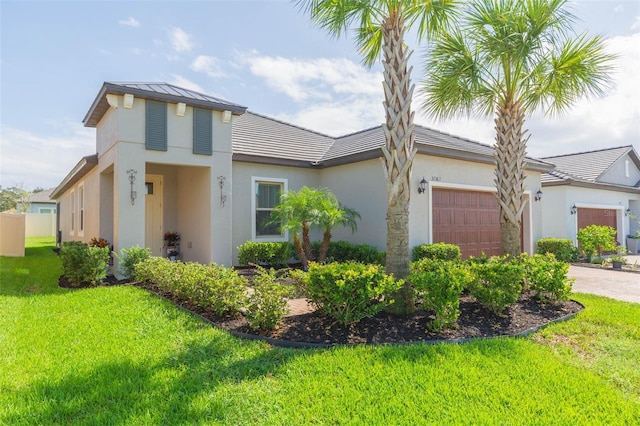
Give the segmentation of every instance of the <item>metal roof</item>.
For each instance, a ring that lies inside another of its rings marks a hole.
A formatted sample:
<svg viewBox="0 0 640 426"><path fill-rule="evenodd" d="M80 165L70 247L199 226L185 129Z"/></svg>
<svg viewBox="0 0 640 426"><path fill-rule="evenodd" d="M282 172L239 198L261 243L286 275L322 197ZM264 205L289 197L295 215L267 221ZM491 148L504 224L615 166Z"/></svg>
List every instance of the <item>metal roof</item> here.
<svg viewBox="0 0 640 426"><path fill-rule="evenodd" d="M107 94L115 94L119 95L128 94L132 94L137 97L177 103L181 102L191 106L214 109L215 110L228 110L237 115L242 114L246 111L246 107L215 97L166 83L124 82L105 82L84 118L83 121L86 127L95 127L106 112L109 107L106 97Z"/></svg>

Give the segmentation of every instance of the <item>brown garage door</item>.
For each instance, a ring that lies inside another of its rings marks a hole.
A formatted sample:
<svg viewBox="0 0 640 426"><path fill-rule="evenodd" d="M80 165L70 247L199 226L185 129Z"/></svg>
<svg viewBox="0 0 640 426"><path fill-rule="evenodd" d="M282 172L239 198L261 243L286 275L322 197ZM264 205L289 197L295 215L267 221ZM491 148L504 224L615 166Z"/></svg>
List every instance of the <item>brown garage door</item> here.
<svg viewBox="0 0 640 426"><path fill-rule="evenodd" d="M471 256L480 257L483 251L487 256L500 255L501 251L499 216L499 207L494 193L444 189L434 188L432 192L433 198L433 242L442 242L459 245L464 259Z"/></svg>
<svg viewBox="0 0 640 426"><path fill-rule="evenodd" d="M615 209L580 208L578 208L578 229L581 229L587 226L592 225L609 226L617 230L617 213Z"/></svg>

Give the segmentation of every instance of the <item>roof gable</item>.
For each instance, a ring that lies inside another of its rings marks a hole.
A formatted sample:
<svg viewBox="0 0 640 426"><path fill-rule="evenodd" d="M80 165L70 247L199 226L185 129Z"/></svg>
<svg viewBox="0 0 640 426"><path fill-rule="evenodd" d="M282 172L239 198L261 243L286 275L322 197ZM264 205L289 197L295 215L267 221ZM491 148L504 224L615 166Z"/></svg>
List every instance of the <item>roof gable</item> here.
<svg viewBox="0 0 640 426"><path fill-rule="evenodd" d="M632 146L618 147L564 155L548 157L543 157L543 160L550 162L556 165L556 170L568 178L573 177L591 182L598 182L602 175L612 168L616 162L628 154L630 155L637 167L640 167L640 159Z"/></svg>

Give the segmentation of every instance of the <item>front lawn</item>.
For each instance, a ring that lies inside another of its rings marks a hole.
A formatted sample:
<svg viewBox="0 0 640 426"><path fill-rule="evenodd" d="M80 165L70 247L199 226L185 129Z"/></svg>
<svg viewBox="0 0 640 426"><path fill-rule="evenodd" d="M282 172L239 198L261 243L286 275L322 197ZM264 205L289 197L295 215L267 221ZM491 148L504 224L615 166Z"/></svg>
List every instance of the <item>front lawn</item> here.
<svg viewBox="0 0 640 426"><path fill-rule="evenodd" d="M76 290L58 289L59 261L49 248L30 247L24 259L0 258L0 424L428 424L633 424L640 414L640 305L613 301L596 296L574 295L587 309L573 320L551 326L529 338L480 341L462 345L351 347L312 351L276 349L264 343L241 341L137 287L123 286Z"/></svg>

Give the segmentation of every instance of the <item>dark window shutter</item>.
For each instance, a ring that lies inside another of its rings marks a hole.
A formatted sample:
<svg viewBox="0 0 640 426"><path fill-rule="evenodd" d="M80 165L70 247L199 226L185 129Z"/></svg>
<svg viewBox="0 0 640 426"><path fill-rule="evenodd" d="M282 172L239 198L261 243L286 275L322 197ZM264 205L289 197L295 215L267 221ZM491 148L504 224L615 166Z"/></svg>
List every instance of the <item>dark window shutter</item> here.
<svg viewBox="0 0 640 426"><path fill-rule="evenodd" d="M167 151L167 103L150 100L146 100L146 149L153 150Z"/></svg>
<svg viewBox="0 0 640 426"><path fill-rule="evenodd" d="M212 113L210 110L198 108L194 108L193 123L193 153L196 154L212 155Z"/></svg>

